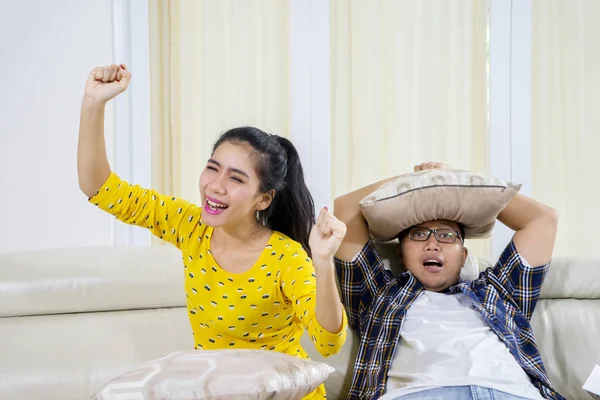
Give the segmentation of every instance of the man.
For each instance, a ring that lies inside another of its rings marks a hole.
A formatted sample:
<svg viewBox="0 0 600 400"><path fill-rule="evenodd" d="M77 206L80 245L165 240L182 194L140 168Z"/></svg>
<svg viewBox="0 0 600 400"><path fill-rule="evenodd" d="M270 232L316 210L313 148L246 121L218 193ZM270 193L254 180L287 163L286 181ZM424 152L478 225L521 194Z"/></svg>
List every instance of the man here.
<svg viewBox="0 0 600 400"><path fill-rule="evenodd" d="M368 227L359 207L360 200L392 179L388 179L336 198L334 214L347 225L347 234L336 255L336 267L351 328L361 339L349 399L521 399L563 399L551 386L532 332L530 322L553 251L557 227L557 213L551 208L517 193L498 216L498 220L516 232L495 266L470 283L460 280L460 271L467 257L462 226L456 222L442 220L426 221L399 233L398 257L407 271L396 278L384 268L381 258L370 240ZM415 171L448 167L439 163L425 163L415 167Z"/></svg>

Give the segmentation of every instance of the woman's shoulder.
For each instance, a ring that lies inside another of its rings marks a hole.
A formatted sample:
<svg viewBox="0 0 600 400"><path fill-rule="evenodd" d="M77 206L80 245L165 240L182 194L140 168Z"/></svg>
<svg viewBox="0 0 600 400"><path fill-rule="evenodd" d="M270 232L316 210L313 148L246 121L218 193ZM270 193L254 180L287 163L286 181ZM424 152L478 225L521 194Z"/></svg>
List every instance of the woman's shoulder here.
<svg viewBox="0 0 600 400"><path fill-rule="evenodd" d="M274 231L270 242L273 252L279 254L278 259L282 261L286 261L288 263L292 260L303 262L311 261L307 253L300 243L292 239L286 235L278 231Z"/></svg>
<svg viewBox="0 0 600 400"><path fill-rule="evenodd" d="M292 252L301 252L306 253L301 244L298 242L292 239L288 236L278 231L273 231L272 237L270 243L271 241L272 246L280 251L285 253Z"/></svg>

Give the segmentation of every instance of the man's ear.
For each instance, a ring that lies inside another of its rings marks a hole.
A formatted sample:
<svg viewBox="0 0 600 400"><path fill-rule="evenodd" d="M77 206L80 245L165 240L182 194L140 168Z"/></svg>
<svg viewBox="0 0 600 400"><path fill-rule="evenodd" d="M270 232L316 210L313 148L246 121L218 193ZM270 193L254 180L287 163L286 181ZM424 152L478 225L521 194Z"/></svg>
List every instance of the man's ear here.
<svg viewBox="0 0 600 400"><path fill-rule="evenodd" d="M462 267L464 267L466 261L468 256L469 252L468 248L467 248L463 246L462 257Z"/></svg>
<svg viewBox="0 0 600 400"><path fill-rule="evenodd" d="M275 191L273 189L269 191L260 195L256 205L256 210L258 211L262 211L268 208L271 204L273 200L275 195Z"/></svg>

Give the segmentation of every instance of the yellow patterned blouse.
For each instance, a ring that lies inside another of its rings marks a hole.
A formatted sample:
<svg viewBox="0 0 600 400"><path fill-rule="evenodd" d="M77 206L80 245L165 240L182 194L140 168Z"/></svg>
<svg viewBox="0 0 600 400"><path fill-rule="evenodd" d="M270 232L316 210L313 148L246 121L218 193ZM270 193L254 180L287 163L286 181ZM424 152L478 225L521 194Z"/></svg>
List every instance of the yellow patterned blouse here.
<svg viewBox="0 0 600 400"><path fill-rule="evenodd" d="M325 356L335 354L340 350L346 339L347 321L345 312L343 316L343 327L339 333L330 333L321 327L315 316L316 290L314 266L299 243L278 232L274 232L257 262L245 273L230 273L222 269L211 255L210 245L213 228L202 223L202 208L181 199L167 196L128 183L112 173L98 192L90 201L123 222L148 228L154 235L177 246L182 251L185 274L185 288L188 312L196 349L216 349L237 348L271 350L306 358L307 354L299 343L305 328L320 353ZM316 391L304 399L325 399L325 390L322 384Z"/></svg>

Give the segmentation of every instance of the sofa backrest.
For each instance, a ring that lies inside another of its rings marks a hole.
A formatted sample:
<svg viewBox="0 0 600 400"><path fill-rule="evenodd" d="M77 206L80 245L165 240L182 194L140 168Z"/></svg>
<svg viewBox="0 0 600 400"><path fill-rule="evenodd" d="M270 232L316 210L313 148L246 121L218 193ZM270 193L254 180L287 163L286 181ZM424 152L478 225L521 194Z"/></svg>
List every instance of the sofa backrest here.
<svg viewBox="0 0 600 400"><path fill-rule="evenodd" d="M185 304L181 258L179 251L171 246L149 247L105 247L60 249L0 254L0 378L0 398L23 399L81 399L93 394L111 379L139 364L178 350L190 349L193 345ZM600 260L561 259L553 261L532 323L549 375L557 390L567 398L586 398L581 387L596 362L600 364L600 346L596 345L600 332ZM358 339L350 334L346 345L339 354L323 360L307 338L302 339L305 348L313 358L333 365L337 370L326 383L329 399L344 399L349 386ZM383 254L395 254L394 244L387 244L381 250ZM392 256L385 256L390 268L396 268Z"/></svg>

